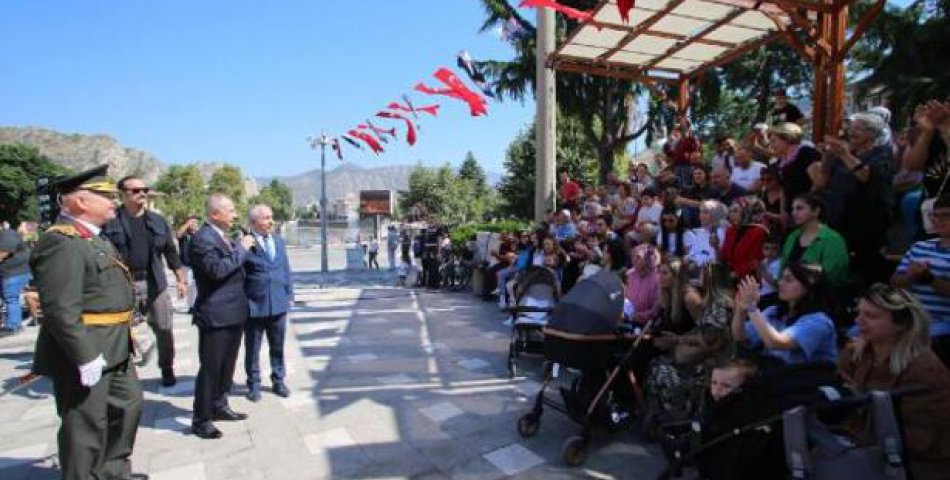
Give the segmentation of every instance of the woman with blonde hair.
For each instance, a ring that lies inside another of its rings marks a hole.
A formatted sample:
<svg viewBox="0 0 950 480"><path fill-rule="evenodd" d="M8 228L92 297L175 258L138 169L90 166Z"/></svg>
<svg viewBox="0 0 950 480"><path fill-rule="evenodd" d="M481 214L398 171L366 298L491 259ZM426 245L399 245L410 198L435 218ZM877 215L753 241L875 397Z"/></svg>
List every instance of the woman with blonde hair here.
<svg viewBox="0 0 950 480"><path fill-rule="evenodd" d="M904 396L900 399L898 411L904 434L904 448L913 478L918 480L945 479L950 467L950 374L930 348L929 319L921 304L907 291L879 283L871 286L859 301L856 322L858 336L839 356L839 367L842 374L854 389L860 392L876 390L888 391L910 386L923 388L922 392ZM855 418L857 427L862 427L861 418Z"/></svg>

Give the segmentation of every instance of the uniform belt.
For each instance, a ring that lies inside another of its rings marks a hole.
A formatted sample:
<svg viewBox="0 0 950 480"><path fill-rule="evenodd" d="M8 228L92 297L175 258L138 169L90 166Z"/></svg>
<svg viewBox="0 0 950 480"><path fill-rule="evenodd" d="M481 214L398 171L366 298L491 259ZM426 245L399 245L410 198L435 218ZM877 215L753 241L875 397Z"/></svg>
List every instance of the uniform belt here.
<svg viewBox="0 0 950 480"><path fill-rule="evenodd" d="M81 318L84 325L95 325L99 326L110 325L116 325L130 322L132 317L132 310L127 311L115 312L91 313L87 312L81 314Z"/></svg>

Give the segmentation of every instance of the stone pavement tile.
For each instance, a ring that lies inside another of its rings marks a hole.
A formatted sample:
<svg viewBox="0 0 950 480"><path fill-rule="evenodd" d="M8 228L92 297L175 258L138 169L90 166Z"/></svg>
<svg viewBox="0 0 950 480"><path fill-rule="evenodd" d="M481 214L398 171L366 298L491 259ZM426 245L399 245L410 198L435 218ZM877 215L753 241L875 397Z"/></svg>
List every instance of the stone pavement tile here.
<svg viewBox="0 0 950 480"><path fill-rule="evenodd" d="M157 419L153 424L153 428L159 433L182 432L190 429L191 423L191 416L178 415L176 416L165 417Z"/></svg>
<svg viewBox="0 0 950 480"><path fill-rule="evenodd" d="M373 361L379 358L376 354L370 353L362 353L358 354L352 354L345 357L348 362L352 363L359 363Z"/></svg>
<svg viewBox="0 0 950 480"><path fill-rule="evenodd" d="M195 388L195 379L186 379L180 378L174 386L168 387L159 387L158 393L163 396L190 396L194 394Z"/></svg>
<svg viewBox="0 0 950 480"><path fill-rule="evenodd" d="M311 434L304 437L304 441L311 454L323 453L327 450L335 448L356 446L357 443L345 428L336 428L328 431L316 434Z"/></svg>
<svg viewBox="0 0 950 480"><path fill-rule="evenodd" d="M515 443L482 455L486 460L507 475L514 475L544 463L544 459L522 445Z"/></svg>
<svg viewBox="0 0 950 480"><path fill-rule="evenodd" d="M439 423L465 413L465 412L449 401L445 401L426 407L420 409L421 413L434 422Z"/></svg>
<svg viewBox="0 0 950 480"><path fill-rule="evenodd" d="M50 452L51 444L47 443L37 443L31 445L0 451L0 470L18 466L32 464L37 462L46 457Z"/></svg>
<svg viewBox="0 0 950 480"><path fill-rule="evenodd" d="M205 467L206 477L210 480L265 480L267 476L264 469L261 465L253 465L248 460L246 456L229 456L231 457L211 458L205 462Z"/></svg>
<svg viewBox="0 0 950 480"><path fill-rule="evenodd" d="M475 357L468 357L456 363L467 370L479 370L484 369L492 365L488 362L481 358Z"/></svg>
<svg viewBox="0 0 950 480"><path fill-rule="evenodd" d="M375 381L383 385L409 385L414 383L418 380L411 376L401 373L397 374L389 375L385 376L375 377Z"/></svg>
<svg viewBox="0 0 950 480"><path fill-rule="evenodd" d="M457 466L453 468L448 472L449 476L452 480L497 480L507 477L504 473L496 467L480 456L478 456L470 461Z"/></svg>
<svg viewBox="0 0 950 480"><path fill-rule="evenodd" d="M171 468L155 472L150 474L150 480L180 480L184 479L195 480L207 480L204 462L198 462Z"/></svg>
<svg viewBox="0 0 950 480"><path fill-rule="evenodd" d="M395 329L389 330L389 334L394 336L401 337L408 337L412 336L417 335L416 330L409 328L399 328Z"/></svg>

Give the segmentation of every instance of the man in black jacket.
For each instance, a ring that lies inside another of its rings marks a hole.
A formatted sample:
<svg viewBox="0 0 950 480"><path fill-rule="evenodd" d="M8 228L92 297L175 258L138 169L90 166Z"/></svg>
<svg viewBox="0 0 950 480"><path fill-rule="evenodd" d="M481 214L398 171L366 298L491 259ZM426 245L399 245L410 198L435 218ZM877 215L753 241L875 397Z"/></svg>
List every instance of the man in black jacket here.
<svg viewBox="0 0 950 480"><path fill-rule="evenodd" d="M249 306L245 288L244 264L250 257L249 251L255 243L255 238L245 234L239 243L229 240L228 235L236 217L233 200L222 194L211 194L207 204L207 221L193 236L189 254L197 288L197 296L193 309L193 321L199 332L199 369L196 381L192 430L197 437L208 439L220 438L222 434L211 421L243 421L248 415L233 411L228 404L228 397L244 327L249 314Z"/></svg>
<svg viewBox="0 0 950 480"><path fill-rule="evenodd" d="M142 179L129 175L117 183L117 187L122 192L123 206L118 209L115 217L103 229L102 235L113 244L132 273L137 300L136 307L142 313L147 312L149 325L155 333L163 386L173 386L176 382L173 365L175 353L173 333L173 310L167 286L164 258L169 268L176 273L178 298L184 298L187 290L187 278L178 254L176 235L162 216L146 208L150 189Z"/></svg>

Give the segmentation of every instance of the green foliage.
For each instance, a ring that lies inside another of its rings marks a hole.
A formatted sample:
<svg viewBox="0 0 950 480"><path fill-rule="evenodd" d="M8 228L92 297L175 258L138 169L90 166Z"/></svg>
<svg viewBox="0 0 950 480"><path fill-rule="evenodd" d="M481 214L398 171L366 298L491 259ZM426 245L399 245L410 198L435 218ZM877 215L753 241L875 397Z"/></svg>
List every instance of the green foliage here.
<svg viewBox="0 0 950 480"><path fill-rule="evenodd" d="M410 174L408 190L400 192L398 203L401 211L408 211L413 205L420 204L435 218L445 224L458 224L483 218L485 214L493 210L497 202L494 192L489 189L484 179L484 173L474 160L470 154L471 162L468 157L457 174L448 163L436 169L426 168L418 164Z"/></svg>
<svg viewBox="0 0 950 480"><path fill-rule="evenodd" d="M247 212L247 204L244 197L245 185L243 175L240 168L236 166L226 164L214 171L208 183L207 194L218 193L224 193L232 199L241 218L245 217Z"/></svg>
<svg viewBox="0 0 950 480"><path fill-rule="evenodd" d="M524 130L509 144L503 164L505 173L497 189L503 201L500 208L503 215L521 219L533 218L534 208L535 177L535 137L534 126L530 125ZM596 184L599 173L599 164L595 151L586 140L579 120L563 115L558 115L557 130L557 150L556 157L557 171L567 170L571 178L583 185Z"/></svg>
<svg viewBox="0 0 950 480"><path fill-rule="evenodd" d="M293 212L294 214L292 192L288 186L280 182L276 179L272 179L270 183L260 190L259 194L251 198L248 203L252 205L260 203L267 204L272 208L274 220L282 222L291 219Z"/></svg>
<svg viewBox="0 0 950 480"><path fill-rule="evenodd" d="M203 214L205 200L204 181L196 164L189 165L171 165L159 178L155 185L156 190L164 194L157 201L158 207L170 222L176 226L182 224L187 216L192 214L199 215Z"/></svg>
<svg viewBox="0 0 950 480"><path fill-rule="evenodd" d="M449 231L449 236L454 246L459 246L463 245L473 236L479 232L506 233L510 233L526 231L531 229L535 226L529 222L510 219L500 221L493 223L468 223L456 226Z"/></svg>
<svg viewBox="0 0 950 480"><path fill-rule="evenodd" d="M49 177L70 174L69 170L54 163L46 157L40 154L37 148L21 144L6 144L0 146L0 220L8 221L14 226L23 221L39 219L36 198L36 180L41 177Z"/></svg>
<svg viewBox="0 0 950 480"><path fill-rule="evenodd" d="M908 119L916 105L930 99L946 99L950 94L950 31L950 0L923 1L916 0L904 8L887 5L852 51L852 60L849 66L856 77L863 77L857 93L864 96L871 88L885 87L890 100L889 104L896 124L902 124ZM852 22L867 10L869 3L859 3L851 11Z"/></svg>

